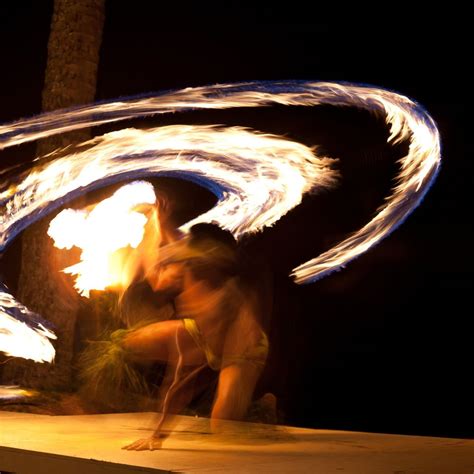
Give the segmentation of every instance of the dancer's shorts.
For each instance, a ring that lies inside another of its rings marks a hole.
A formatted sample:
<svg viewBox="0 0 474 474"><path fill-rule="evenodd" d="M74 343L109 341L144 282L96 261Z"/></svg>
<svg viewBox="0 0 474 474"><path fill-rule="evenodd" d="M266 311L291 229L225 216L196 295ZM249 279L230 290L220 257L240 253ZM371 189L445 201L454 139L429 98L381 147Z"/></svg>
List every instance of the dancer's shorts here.
<svg viewBox="0 0 474 474"><path fill-rule="evenodd" d="M196 344L204 353L209 366L212 369L218 371L227 366L248 362L252 363L260 369L263 369L268 355L269 345L267 336L262 330L259 342L254 346L248 349L241 354L234 356L226 356L220 359L211 348L203 336L195 320L190 318L183 318L182 321L185 328L191 336Z"/></svg>

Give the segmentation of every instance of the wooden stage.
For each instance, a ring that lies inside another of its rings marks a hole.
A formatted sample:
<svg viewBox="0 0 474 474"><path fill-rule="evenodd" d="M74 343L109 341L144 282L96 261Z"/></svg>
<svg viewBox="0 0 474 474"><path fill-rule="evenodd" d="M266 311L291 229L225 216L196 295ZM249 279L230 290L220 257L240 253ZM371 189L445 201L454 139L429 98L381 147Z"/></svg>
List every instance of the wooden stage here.
<svg viewBox="0 0 474 474"><path fill-rule="evenodd" d="M67 416L52 416L5 412L0 412L0 473L31 474L98 474L179 472L188 473L248 473L395 474L472 474L474 470L474 440L437 438L307 429L246 423L226 422L226 432L218 435L209 433L208 420L203 418L181 417L175 433L164 444L162 450L137 452L121 450L122 446L150 435L154 415L149 413Z"/></svg>

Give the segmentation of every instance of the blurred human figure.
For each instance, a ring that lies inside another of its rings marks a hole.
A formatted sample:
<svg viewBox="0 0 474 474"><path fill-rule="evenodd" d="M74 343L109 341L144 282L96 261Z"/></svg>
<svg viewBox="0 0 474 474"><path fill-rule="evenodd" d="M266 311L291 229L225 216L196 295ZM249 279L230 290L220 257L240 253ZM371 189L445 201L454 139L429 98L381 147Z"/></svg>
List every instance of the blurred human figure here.
<svg viewBox="0 0 474 474"><path fill-rule="evenodd" d="M197 376L201 370L207 367L219 372L218 383L211 414L211 429L221 430L221 420L241 420L248 410L257 381L265 364L268 351L268 339L261 327L257 293L243 283L239 270L237 246L232 234L212 224L199 224L192 227L188 236L163 248L160 254L160 263L155 273L149 273L150 283L155 291L169 291L179 293L175 300L176 319L153 323L123 335L122 345L129 359L139 361L148 360L168 362L168 373L161 390L162 414L155 432L150 438L139 440L124 448L134 450L158 449L173 427L173 415L178 414L192 399L195 392Z"/></svg>
<svg viewBox="0 0 474 474"><path fill-rule="evenodd" d="M118 317L130 329L152 322L172 319L175 313L174 300L180 288L166 287L164 284L162 289L158 289L156 282L158 276L156 270L156 263L159 258L161 250L166 246L182 238L183 234L173 225L171 218L171 207L168 199L158 193L156 205L140 205L135 210L144 214L147 218L143 239L137 248L128 250L128 255L123 264L123 284L119 291Z"/></svg>

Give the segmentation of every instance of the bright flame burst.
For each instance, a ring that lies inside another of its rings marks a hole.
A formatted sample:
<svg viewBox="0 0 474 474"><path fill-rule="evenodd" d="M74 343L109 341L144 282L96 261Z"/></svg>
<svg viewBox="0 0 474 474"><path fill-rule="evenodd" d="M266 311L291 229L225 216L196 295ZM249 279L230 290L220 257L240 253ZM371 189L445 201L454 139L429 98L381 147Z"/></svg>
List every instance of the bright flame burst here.
<svg viewBox="0 0 474 474"><path fill-rule="evenodd" d="M159 174L197 181L218 195L218 203L213 209L185 225L184 230L198 221L215 221L238 237L245 233L257 231L276 222L291 209L299 204L304 193L329 187L335 182L336 172L331 169L332 160L318 156L314 150L284 138L237 127L228 128L217 126L176 126L145 130L125 129L97 137L87 143L87 149L46 162L32 169L30 173L0 187L0 199L4 206L0 220L0 248L5 248L18 233L43 215L77 195L119 180ZM422 200L435 176L440 165L440 147L439 136L435 123L422 107L406 97L383 89L360 85L303 81L255 82L209 86L164 93L156 96L115 101L48 113L0 127L0 147L3 148L73 130L136 117L198 109L218 109L280 105L314 106L322 104L357 107L383 114L391 132L389 143L409 140L408 154L401 159L395 186L376 216L361 229L328 251L294 269L292 275L297 283L312 282L339 268L369 249L396 228ZM15 355L40 361L51 360L51 350L32 354L22 343ZM14 313L11 308L0 304L0 335ZM37 337L46 347L50 336L37 327L32 328ZM11 354L11 346L0 338L0 350Z"/></svg>
<svg viewBox="0 0 474 474"><path fill-rule="evenodd" d="M135 250L143 239L145 228L148 218L142 213L134 210L138 204L154 204L156 200L153 186L146 182L136 182L122 187L109 198L102 201L91 210L80 210L66 209L59 213L51 222L47 233L53 238L55 246L61 249L71 249L74 245L82 250L80 262L63 270L69 274L76 275L75 287L82 296L89 296L90 289L101 290L112 287L127 287L130 276L127 263L129 254L118 251L129 247Z"/></svg>

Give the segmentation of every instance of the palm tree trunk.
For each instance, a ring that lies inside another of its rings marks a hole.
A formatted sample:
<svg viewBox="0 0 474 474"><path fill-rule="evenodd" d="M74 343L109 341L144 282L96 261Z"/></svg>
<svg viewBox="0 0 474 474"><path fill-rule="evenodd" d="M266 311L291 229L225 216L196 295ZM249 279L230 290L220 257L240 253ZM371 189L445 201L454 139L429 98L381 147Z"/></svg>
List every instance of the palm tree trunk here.
<svg viewBox="0 0 474 474"><path fill-rule="evenodd" d="M51 390L63 390L71 388L74 351L74 337L79 300L78 296L65 283L66 277L59 272L61 265L61 257L46 234L50 219L43 219L25 231L22 237L22 255L18 294L20 301L52 322L56 327L57 340L55 344L57 352L55 364L36 364L29 361L15 361L6 365L3 379L26 386ZM48 55L42 99L42 110L47 111L93 102L95 96L100 47L105 13L104 8L105 0L55 0L48 46ZM90 137L90 130L82 130L51 137L38 143L37 154L44 155L58 148L80 142Z"/></svg>

